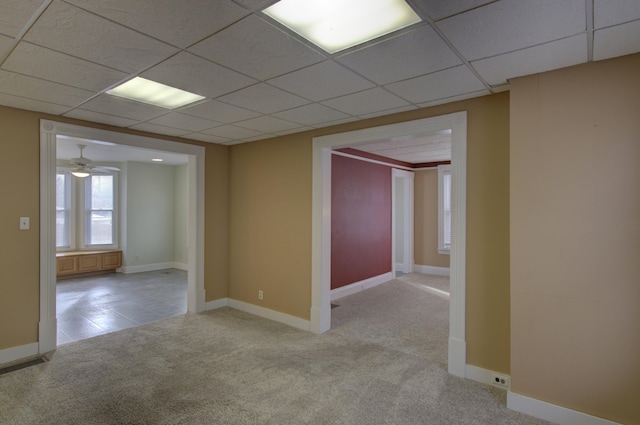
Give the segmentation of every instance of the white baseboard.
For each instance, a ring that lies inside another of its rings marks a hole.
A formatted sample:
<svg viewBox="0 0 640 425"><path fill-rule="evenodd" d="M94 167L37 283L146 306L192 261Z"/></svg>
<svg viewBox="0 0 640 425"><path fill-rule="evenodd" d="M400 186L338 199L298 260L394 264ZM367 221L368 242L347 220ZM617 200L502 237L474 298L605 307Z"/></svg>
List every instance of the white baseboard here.
<svg viewBox="0 0 640 425"><path fill-rule="evenodd" d="M465 370L465 377L472 380L486 384L488 384L498 388L508 390L510 385L510 379L509 375L497 372L482 368L472 365L467 364ZM499 377L500 379L504 381L504 384L496 383L495 377Z"/></svg>
<svg viewBox="0 0 640 425"><path fill-rule="evenodd" d="M228 299L227 306L264 318L282 323L302 330L309 331L310 329L310 321L266 308L233 299Z"/></svg>
<svg viewBox="0 0 640 425"><path fill-rule="evenodd" d="M386 282L393 280L393 275L391 271L387 273L376 276L357 282L338 288L331 290L331 301L356 293L362 290L368 289Z"/></svg>
<svg viewBox="0 0 640 425"><path fill-rule="evenodd" d="M229 304L229 299L227 298L221 298L223 299L219 299L211 301L205 303L204 311L208 311L217 309L228 306Z"/></svg>
<svg viewBox="0 0 640 425"><path fill-rule="evenodd" d="M435 275L446 276L450 276L450 268L444 267L440 267L424 265L413 265L413 271L419 273Z"/></svg>
<svg viewBox="0 0 640 425"><path fill-rule="evenodd" d="M310 321L302 319L283 313L248 303L228 298L224 298L208 302L205 305L205 311L213 310L227 306L238 310L264 318L282 323L302 330L309 331L310 329Z"/></svg>
<svg viewBox="0 0 640 425"><path fill-rule="evenodd" d="M14 363L21 360L25 360L29 358L38 356L39 352L39 344L37 342L0 350L0 365L9 364Z"/></svg>
<svg viewBox="0 0 640 425"><path fill-rule="evenodd" d="M188 271L188 264L179 262L173 262L173 268L181 270Z"/></svg>
<svg viewBox="0 0 640 425"><path fill-rule="evenodd" d="M622 425L618 423L553 404L508 391L507 394L507 407L512 410L562 425Z"/></svg>
<svg viewBox="0 0 640 425"><path fill-rule="evenodd" d="M166 269L173 268L176 263L172 262L165 262L163 263L159 263L142 265L130 266L124 266L121 268L122 272L126 274L153 271Z"/></svg>

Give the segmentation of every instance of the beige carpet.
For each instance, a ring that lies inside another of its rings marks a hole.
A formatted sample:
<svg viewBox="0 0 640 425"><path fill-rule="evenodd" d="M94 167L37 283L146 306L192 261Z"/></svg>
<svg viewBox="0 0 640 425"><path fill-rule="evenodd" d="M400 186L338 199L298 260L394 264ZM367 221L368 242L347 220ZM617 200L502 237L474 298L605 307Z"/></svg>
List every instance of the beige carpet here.
<svg viewBox="0 0 640 425"><path fill-rule="evenodd" d="M505 409L505 391L474 382L453 377L446 373L447 300L428 291L409 276L336 301L339 306L333 310L333 329L322 335L314 335L228 308L203 314L179 316L60 347L47 363L0 375L0 424L407 424L545 424L541 421ZM447 288L434 277L430 287Z"/></svg>

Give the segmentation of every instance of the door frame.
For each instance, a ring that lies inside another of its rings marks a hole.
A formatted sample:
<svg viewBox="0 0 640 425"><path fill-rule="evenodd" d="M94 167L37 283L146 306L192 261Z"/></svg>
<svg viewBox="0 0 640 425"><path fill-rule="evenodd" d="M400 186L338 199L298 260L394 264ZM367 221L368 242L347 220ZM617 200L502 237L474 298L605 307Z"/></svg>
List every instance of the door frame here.
<svg viewBox="0 0 640 425"><path fill-rule="evenodd" d="M82 126L42 119L40 123L40 312L38 342L38 352L42 354L55 350L57 346L56 285L55 210L56 206L55 188L57 135L63 135L107 142L122 145L185 154L189 156L188 171L188 274L187 307L188 312L202 312L205 308L204 271L204 188L205 148L200 146Z"/></svg>
<svg viewBox="0 0 640 425"><path fill-rule="evenodd" d="M461 377L465 377L466 361L465 320L466 296L466 189L467 159L467 111L455 113L412 121L324 136L313 137L312 208L312 301L310 315L310 328L313 332L321 333L331 329L330 283L331 227L331 150L347 146L352 147L375 140L385 140L391 138L450 129L452 138L452 244L450 258L450 322L448 352L448 373Z"/></svg>

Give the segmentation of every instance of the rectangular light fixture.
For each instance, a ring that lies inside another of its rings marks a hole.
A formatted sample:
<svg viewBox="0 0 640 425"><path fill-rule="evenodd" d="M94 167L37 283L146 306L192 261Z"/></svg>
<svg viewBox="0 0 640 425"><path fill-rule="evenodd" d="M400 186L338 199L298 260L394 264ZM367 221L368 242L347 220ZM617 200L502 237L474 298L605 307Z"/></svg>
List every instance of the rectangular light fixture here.
<svg viewBox="0 0 640 425"><path fill-rule="evenodd" d="M330 53L335 53L416 23L422 20L404 0L281 0L262 11L267 15L318 46Z"/></svg>
<svg viewBox="0 0 640 425"><path fill-rule="evenodd" d="M174 109L204 99L205 97L139 77L136 77L106 92L108 94L144 103L169 109Z"/></svg>

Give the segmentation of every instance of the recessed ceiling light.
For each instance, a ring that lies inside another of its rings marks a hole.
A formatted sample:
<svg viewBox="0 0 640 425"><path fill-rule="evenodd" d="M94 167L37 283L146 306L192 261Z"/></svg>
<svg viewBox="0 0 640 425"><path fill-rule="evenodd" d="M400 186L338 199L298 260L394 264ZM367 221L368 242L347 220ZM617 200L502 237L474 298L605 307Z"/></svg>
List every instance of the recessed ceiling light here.
<svg viewBox="0 0 640 425"><path fill-rule="evenodd" d="M139 77L136 77L106 92L108 94L144 103L169 109L174 109L204 99L205 97Z"/></svg>
<svg viewBox="0 0 640 425"><path fill-rule="evenodd" d="M152 161L155 162L162 162L165 160L158 158L153 158Z"/></svg>
<svg viewBox="0 0 640 425"><path fill-rule="evenodd" d="M281 0L262 11L264 13L320 47L331 54L365 42L421 21L421 19L404 0L319 0L315 1L303 0Z"/></svg>

